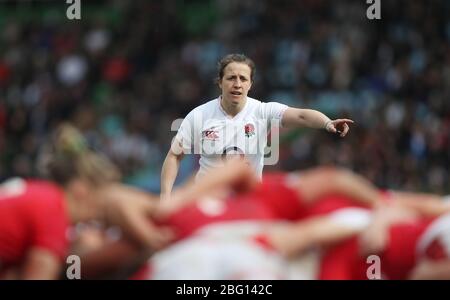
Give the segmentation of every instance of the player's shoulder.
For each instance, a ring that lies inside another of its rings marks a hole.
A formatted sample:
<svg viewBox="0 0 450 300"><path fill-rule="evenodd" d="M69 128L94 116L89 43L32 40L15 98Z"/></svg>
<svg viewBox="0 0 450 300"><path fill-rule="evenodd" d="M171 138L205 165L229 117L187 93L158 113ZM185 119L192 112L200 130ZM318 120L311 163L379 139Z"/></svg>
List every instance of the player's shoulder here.
<svg viewBox="0 0 450 300"><path fill-rule="evenodd" d="M285 105L285 104L275 101L262 101L254 98L248 97L247 96L247 100L250 105L259 106L276 105Z"/></svg>
<svg viewBox="0 0 450 300"><path fill-rule="evenodd" d="M215 113L217 109L218 103L218 98L217 98L210 100L198 106L191 110L187 116L188 117L193 117L199 114L206 115L210 115Z"/></svg>
<svg viewBox="0 0 450 300"><path fill-rule="evenodd" d="M11 201L3 201L3 204L10 209L18 211L21 211L20 215L35 220L39 219L44 220L63 209L64 203L64 192L59 186L51 182L43 180L30 179L14 178L2 184L0 194L1 194Z"/></svg>
<svg viewBox="0 0 450 300"><path fill-rule="evenodd" d="M263 116L286 109L288 106L284 104L277 102L272 101L270 102L264 102L257 99L247 97L248 105L248 109L261 114Z"/></svg>
<svg viewBox="0 0 450 300"><path fill-rule="evenodd" d="M61 192L61 188L56 184L50 181L39 179L26 179L25 181L27 188L31 190L32 191L43 193L59 193Z"/></svg>
<svg viewBox="0 0 450 300"><path fill-rule="evenodd" d="M2 182L0 189L0 194L5 197L21 198L25 199L28 198L32 199L41 198L45 199L52 195L58 194L62 194L61 189L55 184L49 181L38 179L26 179L18 177L14 177Z"/></svg>
<svg viewBox="0 0 450 300"><path fill-rule="evenodd" d="M264 173L262 179L262 183L283 183L286 178L290 173L285 172L281 171L270 171Z"/></svg>
<svg viewBox="0 0 450 300"><path fill-rule="evenodd" d="M291 192L297 193L298 189L298 183L300 179L301 175L299 172L270 171L263 174L262 179L260 183L260 189L268 192L269 193L275 192L275 194L284 192L293 193Z"/></svg>
<svg viewBox="0 0 450 300"><path fill-rule="evenodd" d="M270 171L268 172L264 172L260 184L260 189L264 190L279 189L290 189L291 187L291 173L287 172L277 171Z"/></svg>
<svg viewBox="0 0 450 300"><path fill-rule="evenodd" d="M48 207L56 205L57 207L64 199L64 193L62 189L56 184L52 182L44 180L36 179L26 180L26 197L32 199L35 204L33 205Z"/></svg>
<svg viewBox="0 0 450 300"><path fill-rule="evenodd" d="M245 109L245 110L247 114L256 114L257 117L261 117L263 116L263 112L265 108L265 103L257 99L253 98L247 97L247 103Z"/></svg>
<svg viewBox="0 0 450 300"><path fill-rule="evenodd" d="M215 110L218 104L218 98L214 98L214 99L208 101L198 106L192 110L192 112L203 111L208 111Z"/></svg>
<svg viewBox="0 0 450 300"><path fill-rule="evenodd" d="M247 102L249 105L250 106L260 106L265 103L257 99L249 97L247 97Z"/></svg>

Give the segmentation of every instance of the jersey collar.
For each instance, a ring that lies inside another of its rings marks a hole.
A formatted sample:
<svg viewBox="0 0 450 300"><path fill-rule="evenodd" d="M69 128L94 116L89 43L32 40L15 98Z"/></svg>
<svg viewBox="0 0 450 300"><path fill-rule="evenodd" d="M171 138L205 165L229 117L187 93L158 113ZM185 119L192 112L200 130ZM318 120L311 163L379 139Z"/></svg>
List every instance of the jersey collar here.
<svg viewBox="0 0 450 300"><path fill-rule="evenodd" d="M232 120L237 119L237 118L246 108L248 104L248 97L246 97L246 100L244 106L238 114L237 114L233 117L228 114L223 108L221 104L222 95L217 98L218 102L217 101L219 109L222 112L227 119L231 119Z"/></svg>

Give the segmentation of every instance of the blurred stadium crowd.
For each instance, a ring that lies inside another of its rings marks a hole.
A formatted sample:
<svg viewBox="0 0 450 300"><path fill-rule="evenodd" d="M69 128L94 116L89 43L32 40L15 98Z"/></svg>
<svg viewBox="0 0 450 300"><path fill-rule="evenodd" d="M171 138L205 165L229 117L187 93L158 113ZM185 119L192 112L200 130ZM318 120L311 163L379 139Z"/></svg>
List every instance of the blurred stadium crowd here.
<svg viewBox="0 0 450 300"><path fill-rule="evenodd" d="M300 169L319 164L336 164L350 168L365 176L381 187L426 191L442 194L450 191L450 2L443 0L419 1L382 1L382 20L367 20L365 1L330 1L314 0L294 1L228 0L194 1L126 1L106 0L102 1L82 1L82 19L71 21L64 16L67 7L64 3L31 1L3 2L0 7L0 180L14 175L37 176L36 159L48 133L64 120L70 119L83 131L94 147L107 153L122 169L127 176L127 182L155 192L159 192L159 176L162 162L175 132L170 131L171 122L182 117L194 107L216 97L219 91L213 82L216 72L216 61L229 52L243 52L257 63L256 81L250 96L265 101L276 101L299 107L318 109L330 116L348 116L357 122L348 136L343 140L326 133L309 131L283 132L280 163L275 167L287 170ZM183 161L179 178L181 182L197 167L195 157Z"/></svg>

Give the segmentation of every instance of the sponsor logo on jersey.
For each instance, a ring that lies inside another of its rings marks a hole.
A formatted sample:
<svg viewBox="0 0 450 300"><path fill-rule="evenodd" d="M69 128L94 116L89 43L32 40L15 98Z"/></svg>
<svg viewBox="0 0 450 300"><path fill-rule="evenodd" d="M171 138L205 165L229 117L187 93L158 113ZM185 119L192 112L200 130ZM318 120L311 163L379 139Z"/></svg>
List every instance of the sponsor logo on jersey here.
<svg viewBox="0 0 450 300"><path fill-rule="evenodd" d="M218 131L212 129L209 129L202 131L202 138L206 140L208 140L215 141L219 139L218 132Z"/></svg>

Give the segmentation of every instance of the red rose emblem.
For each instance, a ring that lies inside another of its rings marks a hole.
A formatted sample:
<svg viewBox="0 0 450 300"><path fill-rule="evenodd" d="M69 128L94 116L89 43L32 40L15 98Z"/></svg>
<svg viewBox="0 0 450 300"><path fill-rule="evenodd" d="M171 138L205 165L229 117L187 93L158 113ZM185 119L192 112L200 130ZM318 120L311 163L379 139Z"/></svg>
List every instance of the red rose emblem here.
<svg viewBox="0 0 450 300"><path fill-rule="evenodd" d="M254 125L249 123L250 124L246 124L244 128L246 138L247 137L249 137L254 135L255 134L255 130Z"/></svg>

